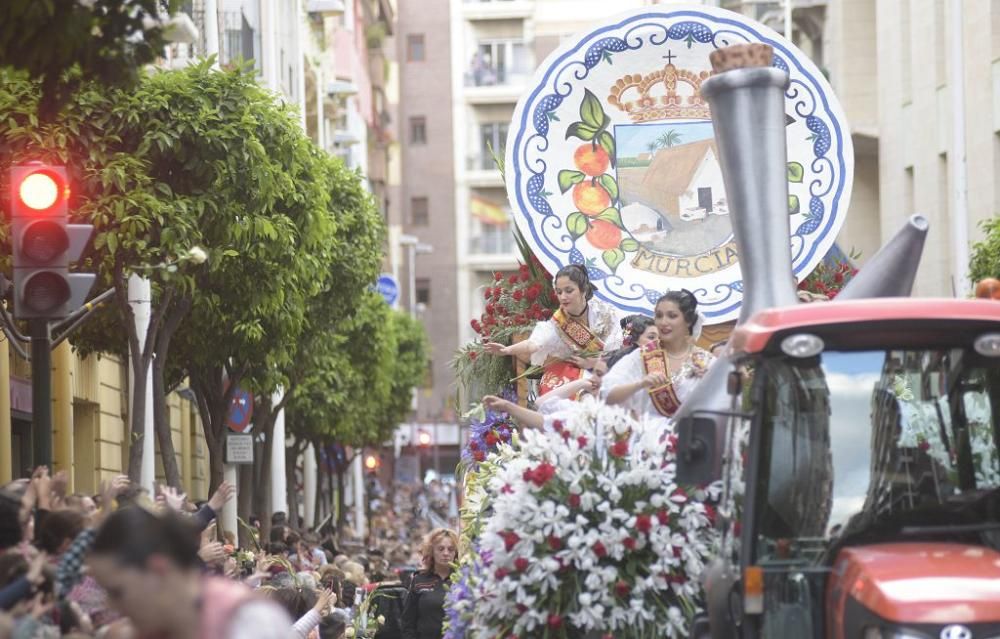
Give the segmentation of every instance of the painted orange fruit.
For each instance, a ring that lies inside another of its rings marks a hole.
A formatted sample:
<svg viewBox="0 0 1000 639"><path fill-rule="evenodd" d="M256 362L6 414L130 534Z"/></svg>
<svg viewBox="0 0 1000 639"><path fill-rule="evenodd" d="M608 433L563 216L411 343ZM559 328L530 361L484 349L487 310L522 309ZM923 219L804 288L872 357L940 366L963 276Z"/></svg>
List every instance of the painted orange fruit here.
<svg viewBox="0 0 1000 639"><path fill-rule="evenodd" d="M573 191L573 201L578 210L586 215L595 216L601 213L610 206L611 202L610 194L602 187L594 184L588 179L574 186Z"/></svg>
<svg viewBox="0 0 1000 639"><path fill-rule="evenodd" d="M585 143L577 148L574 154L574 161L577 168L587 175L592 177L603 175L607 170L610 164L609 154L600 146L595 146L591 143Z"/></svg>
<svg viewBox="0 0 1000 639"><path fill-rule="evenodd" d="M622 236L621 230L611 222L604 220L599 219L591 221L591 227L586 233L587 240L597 249L606 250L617 248L621 242Z"/></svg>
<svg viewBox="0 0 1000 639"><path fill-rule="evenodd" d="M975 297L983 299L989 299L1000 300L1000 279L989 277L983 279L978 282L975 288Z"/></svg>

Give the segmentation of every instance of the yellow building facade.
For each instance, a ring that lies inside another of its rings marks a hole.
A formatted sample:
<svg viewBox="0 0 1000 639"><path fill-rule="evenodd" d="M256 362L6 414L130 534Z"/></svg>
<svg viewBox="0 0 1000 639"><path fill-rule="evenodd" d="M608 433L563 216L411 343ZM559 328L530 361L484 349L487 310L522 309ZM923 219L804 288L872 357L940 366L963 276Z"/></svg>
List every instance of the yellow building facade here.
<svg viewBox="0 0 1000 639"><path fill-rule="evenodd" d="M52 399L53 461L54 471L65 470L69 477L69 493L95 494L102 480L126 472L129 451L128 380L126 363L115 356L93 354L84 358L73 352L69 342L63 342L52 353ZM32 467L31 364L16 354L5 338L0 341L0 484L29 475ZM174 449L182 479L182 487L191 499L207 499L209 476L207 447L196 407L192 401L175 392L168 397L168 411ZM158 445L156 450L157 482L163 482L162 464Z"/></svg>

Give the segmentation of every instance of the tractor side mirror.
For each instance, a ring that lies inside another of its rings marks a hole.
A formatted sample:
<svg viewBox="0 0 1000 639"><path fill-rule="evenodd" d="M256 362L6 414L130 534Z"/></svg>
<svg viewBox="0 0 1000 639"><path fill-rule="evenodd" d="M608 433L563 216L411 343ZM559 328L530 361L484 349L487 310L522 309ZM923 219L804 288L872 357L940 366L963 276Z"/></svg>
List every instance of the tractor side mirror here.
<svg viewBox="0 0 1000 639"><path fill-rule="evenodd" d="M678 435L677 448L677 470L676 479L680 484L702 485L710 483L716 479L718 449L717 430L715 420L708 417L695 417L687 416L679 419L676 426Z"/></svg>

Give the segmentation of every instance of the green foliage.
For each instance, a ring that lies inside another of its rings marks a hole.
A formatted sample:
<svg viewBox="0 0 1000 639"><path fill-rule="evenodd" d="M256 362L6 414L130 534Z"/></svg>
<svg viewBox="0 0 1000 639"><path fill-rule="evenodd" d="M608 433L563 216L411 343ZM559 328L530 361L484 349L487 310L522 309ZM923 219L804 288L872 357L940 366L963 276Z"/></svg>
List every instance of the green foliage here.
<svg viewBox="0 0 1000 639"><path fill-rule="evenodd" d="M287 409L286 422L290 431L298 437L338 442L354 447L382 444L410 411L412 389L423 381L429 352L423 327L407 315L390 309L375 292L365 291L350 315L339 322L337 330L328 336L324 366L315 368L295 391Z"/></svg>
<svg viewBox="0 0 1000 639"><path fill-rule="evenodd" d="M995 216L991 219L985 220L980 224L984 234L983 240L975 243L972 248L972 254L970 259L969 272L970 280L975 283L987 277L1000 278L1000 217Z"/></svg>
<svg viewBox="0 0 1000 639"><path fill-rule="evenodd" d="M165 45L164 26L159 19L161 7L171 12L179 5L178 0L94 0L89 2L61 0L6 0L0 3L0 62L10 68L27 72L31 77L41 81L42 98L38 106L43 119L49 119L82 83L93 79L108 85L121 86L131 85L137 80L140 67L153 61Z"/></svg>

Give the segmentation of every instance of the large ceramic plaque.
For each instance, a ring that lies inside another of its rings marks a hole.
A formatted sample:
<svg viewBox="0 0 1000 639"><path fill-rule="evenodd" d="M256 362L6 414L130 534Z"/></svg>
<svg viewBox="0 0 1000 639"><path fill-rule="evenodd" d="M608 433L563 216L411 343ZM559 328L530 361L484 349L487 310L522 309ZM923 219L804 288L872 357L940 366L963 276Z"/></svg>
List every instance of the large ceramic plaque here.
<svg viewBox="0 0 1000 639"><path fill-rule="evenodd" d="M624 313L651 312L655 300L666 290L685 288L695 293L709 324L735 319L740 309L743 287L708 105L700 96L700 84L711 75L709 53L716 48L744 42L766 42L774 47L774 65L790 73L790 86L786 93L790 237L793 272L801 279L817 266L834 242L846 214L852 184L853 150L844 114L824 76L802 52L773 31L738 14L710 7L675 5L620 15L561 47L542 64L517 107L506 146L506 182L516 222L537 256L552 272L569 263L586 264L600 296Z"/></svg>

